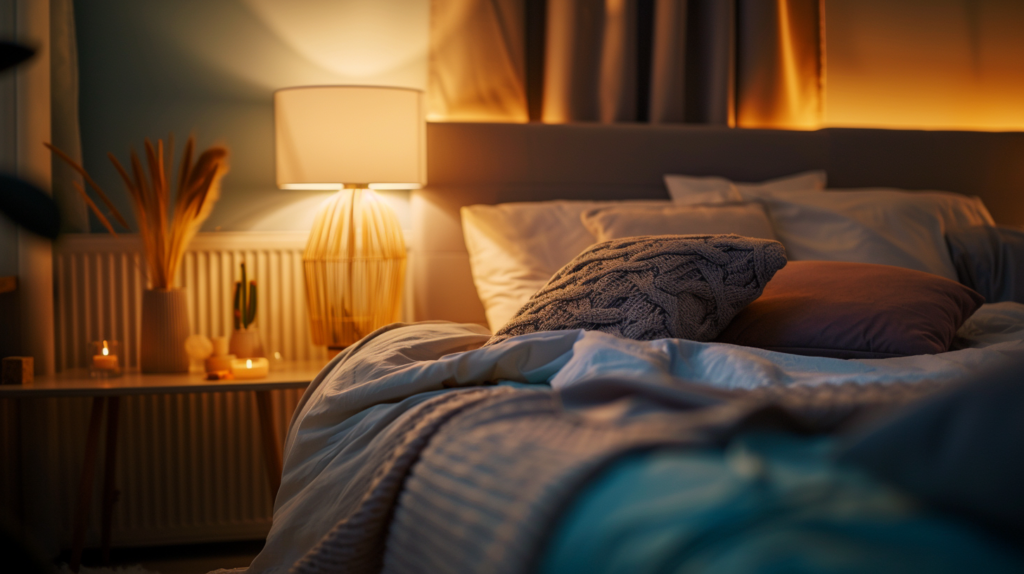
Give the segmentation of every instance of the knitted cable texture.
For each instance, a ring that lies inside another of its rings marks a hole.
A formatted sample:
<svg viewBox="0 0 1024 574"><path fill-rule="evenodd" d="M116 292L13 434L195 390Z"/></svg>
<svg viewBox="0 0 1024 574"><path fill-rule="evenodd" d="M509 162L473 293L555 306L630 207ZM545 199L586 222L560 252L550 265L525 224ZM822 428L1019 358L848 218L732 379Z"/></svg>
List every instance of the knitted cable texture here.
<svg viewBox="0 0 1024 574"><path fill-rule="evenodd" d="M785 251L779 242L731 235L673 235L622 238L593 245L556 273L485 346L498 343L514 336L541 331L576 329L594 330L636 340L679 338L701 341L712 341L744 307L759 297L771 277L786 264Z"/></svg>

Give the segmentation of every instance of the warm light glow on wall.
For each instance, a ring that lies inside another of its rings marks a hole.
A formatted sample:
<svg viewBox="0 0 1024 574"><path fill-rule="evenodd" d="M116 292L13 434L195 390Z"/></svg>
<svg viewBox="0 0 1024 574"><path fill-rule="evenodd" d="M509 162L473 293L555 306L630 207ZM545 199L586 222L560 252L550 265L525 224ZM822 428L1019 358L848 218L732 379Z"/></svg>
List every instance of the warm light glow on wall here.
<svg viewBox="0 0 1024 574"><path fill-rule="evenodd" d="M382 75L407 70L420 75L426 56L427 41L426 10L429 3L422 0L390 0L384 1L344 0L243 0L276 35L300 54L324 69L346 78L376 78ZM407 80L398 83L412 83Z"/></svg>
<svg viewBox="0 0 1024 574"><path fill-rule="evenodd" d="M827 82L824 121L827 126L1008 131L1024 131L1024 20L1024 2L1009 0L826 0L827 60Z"/></svg>
<svg viewBox="0 0 1024 574"><path fill-rule="evenodd" d="M205 2L201 9L188 9L176 2L147 4L146 32L162 42L170 41L204 68L210 68L224 81L251 86L254 93L293 85L346 84L397 86L422 90L426 88L430 0L232 0L228 2Z"/></svg>

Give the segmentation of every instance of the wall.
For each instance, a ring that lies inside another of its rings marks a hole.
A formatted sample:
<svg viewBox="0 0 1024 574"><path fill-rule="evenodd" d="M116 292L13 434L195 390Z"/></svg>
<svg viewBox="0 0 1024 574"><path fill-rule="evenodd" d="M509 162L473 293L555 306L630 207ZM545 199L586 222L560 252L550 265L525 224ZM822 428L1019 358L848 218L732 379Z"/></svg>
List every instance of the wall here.
<svg viewBox="0 0 1024 574"><path fill-rule="evenodd" d="M1021 131L1024 127L1024 9L1024 2L1015 0L826 0L827 72L824 124L828 126Z"/></svg>
<svg viewBox="0 0 1024 574"><path fill-rule="evenodd" d="M429 0L88 0L75 2L79 50L83 152L85 166L124 213L131 210L122 185L106 155L112 151L124 162L130 145L174 133L180 144L189 133L195 133L201 147L224 141L232 151L231 172L225 179L222 197L203 230L256 230L277 231L310 229L314 211L327 193L278 190L275 185L272 92L278 88L314 84L359 84L400 86L426 89ZM387 196L407 229L409 220L407 193L393 192ZM94 220L92 231L103 231Z"/></svg>

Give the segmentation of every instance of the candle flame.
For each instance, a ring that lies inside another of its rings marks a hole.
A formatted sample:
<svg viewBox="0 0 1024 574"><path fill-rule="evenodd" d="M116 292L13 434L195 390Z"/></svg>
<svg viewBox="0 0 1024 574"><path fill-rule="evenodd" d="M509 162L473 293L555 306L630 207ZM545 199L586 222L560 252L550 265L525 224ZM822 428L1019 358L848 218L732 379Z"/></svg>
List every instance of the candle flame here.
<svg viewBox="0 0 1024 574"><path fill-rule="evenodd" d="M107 356L109 355L109 351L107 342L105 339L103 342L103 347L102 352L101 350L102 355Z"/></svg>
<svg viewBox="0 0 1024 574"><path fill-rule="evenodd" d="M251 369L252 367L252 363L251 359L247 359L246 362L246 368Z"/></svg>

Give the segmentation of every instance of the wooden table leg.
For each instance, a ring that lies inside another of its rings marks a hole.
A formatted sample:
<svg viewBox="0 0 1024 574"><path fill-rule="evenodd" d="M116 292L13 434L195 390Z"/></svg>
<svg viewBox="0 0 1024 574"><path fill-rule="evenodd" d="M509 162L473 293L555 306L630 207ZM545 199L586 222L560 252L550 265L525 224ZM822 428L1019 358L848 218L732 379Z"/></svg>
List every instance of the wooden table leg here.
<svg viewBox="0 0 1024 574"><path fill-rule="evenodd" d="M22 442L21 435L21 405L16 403L17 399L3 399L0 403L5 408L4 415L4 421L10 421L9 432L10 444L14 446L15 464L16 472L14 479L16 490L17 510L17 524L22 527L27 524L27 514L25 490L26 463L25 456L25 447Z"/></svg>
<svg viewBox="0 0 1024 574"><path fill-rule="evenodd" d="M113 510L119 494L115 484L119 409L120 397L115 396L107 398L107 410L104 481L101 536L102 565L109 567Z"/></svg>
<svg viewBox="0 0 1024 574"><path fill-rule="evenodd" d="M105 397L94 397L89 422L84 460L81 473L74 520L73 541L72 555L69 567L72 572L78 572L80 568L91 504L92 488L102 415Z"/></svg>
<svg viewBox="0 0 1024 574"><path fill-rule="evenodd" d="M281 448L278 442L276 428L272 415L270 399L270 391L255 391L261 431L266 471L272 500L275 500L280 487L282 474L282 463Z"/></svg>

